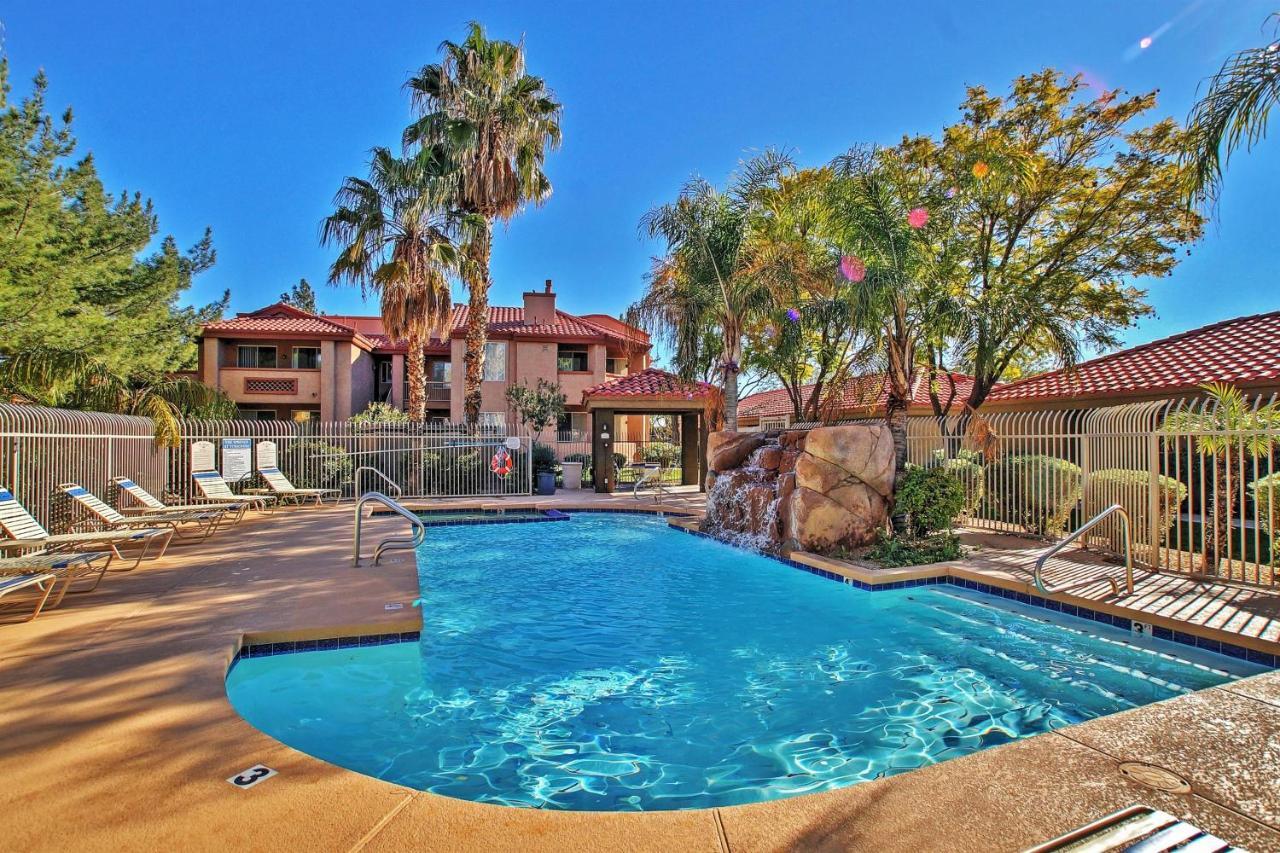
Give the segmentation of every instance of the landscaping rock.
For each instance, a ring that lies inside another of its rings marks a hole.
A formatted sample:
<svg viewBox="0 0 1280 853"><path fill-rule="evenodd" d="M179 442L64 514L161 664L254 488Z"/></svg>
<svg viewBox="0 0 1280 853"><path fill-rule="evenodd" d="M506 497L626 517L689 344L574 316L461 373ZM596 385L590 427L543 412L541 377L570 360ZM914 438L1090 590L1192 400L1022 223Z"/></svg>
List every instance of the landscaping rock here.
<svg viewBox="0 0 1280 853"><path fill-rule="evenodd" d="M721 431L711 433L708 437L708 466L711 471L718 473L738 468L758 449L765 444L767 436L759 433L738 433Z"/></svg>

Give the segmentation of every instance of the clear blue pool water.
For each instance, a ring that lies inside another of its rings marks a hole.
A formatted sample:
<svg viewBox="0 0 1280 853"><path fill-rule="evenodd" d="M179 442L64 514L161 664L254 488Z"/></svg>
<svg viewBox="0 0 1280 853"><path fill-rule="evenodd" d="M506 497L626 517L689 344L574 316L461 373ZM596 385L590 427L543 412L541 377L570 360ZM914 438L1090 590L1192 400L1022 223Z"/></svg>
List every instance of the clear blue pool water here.
<svg viewBox="0 0 1280 853"><path fill-rule="evenodd" d="M295 748L356 771L441 795L521 806L589 810L657 810L738 804L830 789L905 771L1062 726L1213 685L1258 670L1239 661L1156 640L1133 640L1127 632L940 585L870 594L719 543L669 530L660 518L582 513L566 523L433 527L419 556L424 626L420 642L239 660L226 681L231 702L251 724Z"/></svg>

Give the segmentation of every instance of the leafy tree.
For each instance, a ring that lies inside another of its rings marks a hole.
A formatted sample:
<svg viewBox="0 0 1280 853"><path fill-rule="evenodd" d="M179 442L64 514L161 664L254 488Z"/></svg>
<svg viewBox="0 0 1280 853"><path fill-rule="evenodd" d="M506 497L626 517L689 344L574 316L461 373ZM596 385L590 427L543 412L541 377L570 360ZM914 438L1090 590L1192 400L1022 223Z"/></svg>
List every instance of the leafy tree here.
<svg viewBox="0 0 1280 853"><path fill-rule="evenodd" d="M281 294L280 302L314 314L318 313L315 291L304 276L288 291Z"/></svg>
<svg viewBox="0 0 1280 853"><path fill-rule="evenodd" d="M464 408L466 422L474 427L479 418L491 280L490 261L494 221L510 221L528 202L539 206L549 198L553 188L543 169L546 152L561 143L560 105L542 79L526 73L524 44L488 39L481 25L472 21L462 44L444 41L442 62L426 65L405 84L420 115L404 132L403 142L435 177L433 194L440 206L479 218L463 243L467 262L462 267L462 278L470 293L466 334Z"/></svg>
<svg viewBox="0 0 1280 853"><path fill-rule="evenodd" d="M1280 41L1274 40L1262 47L1246 49L1231 56L1214 76L1205 95L1194 106L1187 120L1189 134L1182 158L1183 164L1188 167L1184 177L1184 196L1188 204L1214 203L1219 196L1225 168L1230 157L1242 144L1249 150L1265 136L1271 108L1280 102ZM1280 13L1274 13L1270 20L1280 20Z"/></svg>
<svg viewBox="0 0 1280 853"><path fill-rule="evenodd" d="M539 377L535 386L531 387L525 382L509 387L506 392L506 398L513 407L521 423L535 432L535 442L540 442L543 431L549 426L558 423L565 410L566 398L559 384Z"/></svg>
<svg viewBox="0 0 1280 853"><path fill-rule="evenodd" d="M723 405L725 429L737 430L738 377L743 368L744 337L749 327L766 316L773 304L772 280L747 267L743 249L751 219L766 190L777 185L781 177L795 170L789 158L771 150L747 162L723 192L701 178L688 180L675 201L650 210L641 221L642 234L663 239L666 255L655 260L645 295L628 310L628 318L673 345L673 366L682 377L693 378L705 356L707 330L718 332L718 372L724 382Z"/></svg>
<svg viewBox="0 0 1280 853"><path fill-rule="evenodd" d="M209 231L190 249L182 253L172 237L164 237L152 248L159 227L151 201L134 192L112 196L102 186L92 154L79 155L69 108L56 120L46 109L47 79L37 74L30 95L12 101L7 60L0 56L0 360L25 353L39 353L45 368L27 373L29 381L46 380L70 386L89 364L133 388L158 387L167 372L194 366L197 354L195 338L202 323L220 318L228 299L198 308L178 305L194 276L214 264L215 256ZM65 406L91 399L53 394L52 387L26 389L40 399L58 398ZM63 377L51 372L60 366L70 372Z"/></svg>
<svg viewBox="0 0 1280 853"><path fill-rule="evenodd" d="M942 198L948 227L932 236L941 275L936 282L934 329L941 327L975 383L965 404L976 410L1010 368L1030 354L1049 356L1065 367L1076 363L1082 344L1103 348L1119 345L1115 332L1150 312L1143 290L1128 283L1138 277L1167 275L1177 263L1176 250L1201 236L1202 218L1181 204L1186 169L1177 162L1189 136L1170 118L1129 130L1131 125L1156 106L1154 92L1122 99L1115 90L1087 100L1080 76L1067 79L1050 69L1015 79L1008 96L993 96L981 87L970 87L960 122L945 129L940 142L925 138L907 140L896 149L929 183L918 191L932 214Z"/></svg>
<svg viewBox="0 0 1280 853"><path fill-rule="evenodd" d="M1219 562L1228 552L1232 524L1245 476L1245 457L1254 462L1260 457L1268 457L1277 443L1276 431L1280 429L1280 404L1252 405L1238 388L1222 383L1210 383L1201 386L1211 399L1207 406L1173 413L1165 419L1164 430L1172 434L1192 434L1198 453L1213 458L1215 468L1211 509L1213 528L1202 535L1202 553L1207 573L1217 575Z"/></svg>
<svg viewBox="0 0 1280 853"><path fill-rule="evenodd" d="M429 180L416 161L396 158L387 148L374 148L367 179L348 177L334 198L337 210L322 222L322 243L338 245L339 253L330 268L330 282L359 283L363 294L371 289L379 293L382 319L389 336L408 340L409 417L416 422L425 421L427 398L425 351L431 337L444 338L453 309L448 276L457 268L460 256L449 234L456 225L438 211L425 189Z"/></svg>

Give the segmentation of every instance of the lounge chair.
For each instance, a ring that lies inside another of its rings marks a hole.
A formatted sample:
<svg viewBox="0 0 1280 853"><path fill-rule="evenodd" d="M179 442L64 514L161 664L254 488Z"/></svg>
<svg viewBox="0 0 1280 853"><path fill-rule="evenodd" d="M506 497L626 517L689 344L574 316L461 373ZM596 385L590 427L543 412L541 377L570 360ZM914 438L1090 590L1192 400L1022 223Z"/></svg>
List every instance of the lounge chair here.
<svg viewBox="0 0 1280 853"><path fill-rule="evenodd" d="M19 557L0 558L0 597L38 583L43 593L30 619L34 619L46 605L51 609L59 604L75 582L82 577L96 575L91 586L76 592L90 592L97 587L108 568L114 556L111 552L65 553L40 552ZM58 579L63 581L61 589L50 603L50 597L57 585ZM32 582L32 578L51 578L46 590L44 580Z"/></svg>
<svg viewBox="0 0 1280 853"><path fill-rule="evenodd" d="M0 486L0 527L9 538L0 541L0 554L15 550L26 551L40 550L60 552L65 549L96 546L109 549L114 556L125 561L119 547L132 545L140 548L137 557L124 571L135 569L147 555L155 543L160 543L160 550L155 558L163 557L173 536L173 530L152 528L105 530L52 535L21 505L7 488Z"/></svg>
<svg viewBox="0 0 1280 853"><path fill-rule="evenodd" d="M317 506L323 505L325 499L331 497L335 504L341 495L341 489L309 488L296 488L277 467L259 467L258 472L263 478L271 492L281 499L300 504L307 500L313 500Z"/></svg>
<svg viewBox="0 0 1280 853"><path fill-rule="evenodd" d="M202 496L202 500L208 503L225 505L237 503L247 505L264 512L273 512L278 499L271 495L239 495L232 492L229 486L219 472L211 470L193 472L192 476Z"/></svg>
<svg viewBox="0 0 1280 853"><path fill-rule="evenodd" d="M236 524L242 519L248 506L247 502L228 503L224 505L207 503L197 504L167 505L130 479L122 476L115 476L112 481L120 491L127 494L140 505L133 507L117 507L118 511L128 516L139 514L166 512L176 513L187 512L219 511L224 513L224 524Z"/></svg>
<svg viewBox="0 0 1280 853"><path fill-rule="evenodd" d="M2 600L5 595L25 589L36 587L35 606L31 614L25 621L32 621L39 615L56 584L56 576L50 573L26 574L0 577L0 606L4 606L10 603Z"/></svg>
<svg viewBox="0 0 1280 853"><path fill-rule="evenodd" d="M196 538L202 542L216 530L223 517L223 512L218 508L208 508L198 511L168 511L129 516L125 516L76 483L60 483L59 488L92 514L101 523L112 529L123 529L139 527L170 527L179 538Z"/></svg>

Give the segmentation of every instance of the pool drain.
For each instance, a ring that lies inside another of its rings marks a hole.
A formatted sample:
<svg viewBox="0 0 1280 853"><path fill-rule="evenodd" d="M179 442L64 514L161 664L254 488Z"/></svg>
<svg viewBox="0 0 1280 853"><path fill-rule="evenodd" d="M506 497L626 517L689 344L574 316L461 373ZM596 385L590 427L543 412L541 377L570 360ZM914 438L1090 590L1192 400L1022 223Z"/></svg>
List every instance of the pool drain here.
<svg viewBox="0 0 1280 853"><path fill-rule="evenodd" d="M1191 792L1191 785L1187 780L1171 770L1155 765L1143 762L1122 762L1119 766L1120 773L1127 778L1144 786L1163 792L1178 794L1187 794Z"/></svg>

